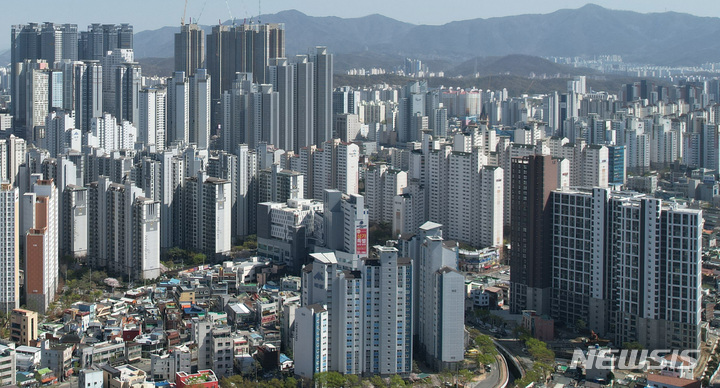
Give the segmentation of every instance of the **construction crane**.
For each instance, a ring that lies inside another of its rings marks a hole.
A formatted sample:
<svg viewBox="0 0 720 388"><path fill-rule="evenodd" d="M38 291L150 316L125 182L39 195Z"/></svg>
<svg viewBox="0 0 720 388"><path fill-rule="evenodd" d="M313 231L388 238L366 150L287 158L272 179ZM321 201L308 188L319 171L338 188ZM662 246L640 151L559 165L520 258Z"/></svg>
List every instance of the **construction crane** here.
<svg viewBox="0 0 720 388"><path fill-rule="evenodd" d="M229 0L225 0L226 5L229 13L230 19L232 23L233 28L234 27L236 26L235 19L232 14L228 1Z"/></svg>
<svg viewBox="0 0 720 388"><path fill-rule="evenodd" d="M204 9L207 3L207 0L204 3L202 8L201 9L200 13L196 19L195 23L198 24L199 22L199 20L202 15L204 11Z"/></svg>
<svg viewBox="0 0 720 388"><path fill-rule="evenodd" d="M184 26L185 24L186 9L187 9L188 0L185 0L184 8L183 13L181 20L181 26Z"/></svg>

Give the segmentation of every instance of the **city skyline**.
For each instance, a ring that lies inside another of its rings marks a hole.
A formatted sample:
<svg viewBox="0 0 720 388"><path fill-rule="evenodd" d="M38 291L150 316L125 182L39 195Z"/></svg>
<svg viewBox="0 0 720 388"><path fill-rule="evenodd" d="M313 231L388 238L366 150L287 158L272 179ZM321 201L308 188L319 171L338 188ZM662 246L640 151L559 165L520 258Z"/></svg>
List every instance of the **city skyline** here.
<svg viewBox="0 0 720 388"><path fill-rule="evenodd" d="M135 36L144 26L127 20L80 20L95 7L82 0L65 7L77 9L75 20L10 25L10 64L0 67L0 271L0 385L118 386L249 387L346 386L381 387L414 385L421 371L433 385L485 388L529 387L536 383L592 388L627 379L611 371L630 369L652 387L719 388L720 282L720 49L714 38L720 19L677 14L640 14L589 6L547 14L459 22L440 27L407 25L379 16L353 19L306 17L296 11L235 24L207 26L190 15L216 13L221 0L206 0L200 11L188 8L180 26L167 20L177 9L158 11L154 26L176 25ZM497 38L496 46L535 51L496 63L497 87L483 81L477 58L470 77L440 69L438 58L450 62L470 53L488 55L492 47L475 44ZM576 362L599 348L651 350L647 371L614 362L610 352L585 367ZM135 62L144 40L156 43L148 52L173 65L167 76L160 76L150 60ZM631 61L664 55L672 61L695 59L696 66L670 67ZM518 91L515 80L552 82L543 92ZM547 63L545 69L507 77L515 64L530 68L537 59ZM445 3L468 17L485 3ZM124 5L144 19L157 4L141 8L131 0ZM435 10L419 2L408 6L406 17ZM234 5L252 8L245 1L224 0L229 15ZM370 85L351 85L368 75L381 75ZM372 0L363 7L384 13L398 4L374 8ZM367 62L351 55L349 48L370 54ZM388 53L400 58L383 64L377 57ZM543 42L572 46L566 52Z"/></svg>
<svg viewBox="0 0 720 388"><path fill-rule="evenodd" d="M203 3L198 1L188 1L184 21L196 20L203 25L215 25L218 20L224 22L234 18L238 21L254 19L258 14L265 15L294 9L311 16L322 17L331 16L347 18L355 18L378 14L411 24L422 25L441 25L456 21L534 14L547 14L563 9L576 9L588 4L594 4L613 10L624 10L642 13L673 12L685 13L703 17L720 17L720 4L709 3L699 0L691 0L680 3L668 0L629 2L618 0L599 0L582 2L563 0L540 2L522 0L511 3L499 2L459 0L434 4L429 2L423 7L408 7L408 0L385 2L377 0L362 3L342 2L327 3L318 1L297 3L286 0L262 3L259 10L257 2L247 0L235 1L207 0ZM91 23L131 23L137 32L171 26L180 26L184 4L180 1L171 8L164 2L151 3L132 0L118 4L106 1L101 2L82 0L76 2L77 6L58 8L56 3L48 0L37 0L37 7L27 8L21 3L5 4L4 11L0 17L0 26L7 29L12 25L30 22L51 21L57 23L72 23L83 29ZM10 38L5 34L0 39L0 52L10 49Z"/></svg>

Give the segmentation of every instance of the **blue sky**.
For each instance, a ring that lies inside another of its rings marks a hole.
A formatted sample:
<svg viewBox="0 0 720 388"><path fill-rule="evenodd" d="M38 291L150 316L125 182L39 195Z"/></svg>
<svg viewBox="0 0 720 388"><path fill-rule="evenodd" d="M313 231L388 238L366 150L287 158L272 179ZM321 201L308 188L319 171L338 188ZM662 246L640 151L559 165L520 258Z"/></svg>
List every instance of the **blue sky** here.
<svg viewBox="0 0 720 388"><path fill-rule="evenodd" d="M272 13L289 9L297 9L311 16L328 16L357 17L377 13L413 24L442 24L456 20L514 15L528 13L547 13L564 8L578 8L590 1L584 0L517 0L509 1L487 0L352 0L261 0L261 13ZM35 0L29 1L3 0L0 4L0 32L0 49L7 49L9 45L10 25L34 21L38 22L51 21L61 23L77 23L81 31L92 22L109 23L127 22L134 25L136 32L171 25L179 25L185 0ZM593 3L609 8L648 12L676 11L702 16L720 17L720 2L703 0L594 0ZM240 20L258 15L259 4L257 0L188 0L187 17L198 18L201 24L216 24L219 18L224 21L232 16Z"/></svg>

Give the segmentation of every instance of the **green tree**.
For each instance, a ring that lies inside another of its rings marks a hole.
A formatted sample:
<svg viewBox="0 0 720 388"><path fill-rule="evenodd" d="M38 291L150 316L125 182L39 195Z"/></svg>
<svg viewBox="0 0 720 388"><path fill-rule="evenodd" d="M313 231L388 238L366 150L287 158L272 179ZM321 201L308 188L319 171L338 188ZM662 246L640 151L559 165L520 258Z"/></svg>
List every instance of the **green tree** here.
<svg viewBox="0 0 720 388"><path fill-rule="evenodd" d="M375 375L370 378L370 379L371 384L375 387L378 388L382 387L386 387L385 381L379 375Z"/></svg>
<svg viewBox="0 0 720 388"><path fill-rule="evenodd" d="M537 362L550 363L554 363L555 355L553 351L547 348L547 344L544 342L534 338L529 338L525 343L529 353L533 359Z"/></svg>
<svg viewBox="0 0 720 388"><path fill-rule="evenodd" d="M298 381L295 377L291 376L288 376L284 381L284 388L296 388L298 385Z"/></svg>
<svg viewBox="0 0 720 388"><path fill-rule="evenodd" d="M345 375L345 387L359 387L360 385L360 380L359 376L352 374L349 374Z"/></svg>
<svg viewBox="0 0 720 388"><path fill-rule="evenodd" d="M495 356L489 354L483 353L479 353L479 354L475 356L475 361L477 364L478 368L481 368L484 372L484 365L488 365L492 364L496 362L496 360Z"/></svg>
<svg viewBox="0 0 720 388"><path fill-rule="evenodd" d="M416 360L413 360L412 363L412 373L421 373L421 371L418 364Z"/></svg>
<svg viewBox="0 0 720 388"><path fill-rule="evenodd" d="M491 364L497 361L495 357L498 353L492 338L486 335L481 334L474 338L474 342L479 352L475 359L476 362L481 369L483 365Z"/></svg>
<svg viewBox="0 0 720 388"><path fill-rule="evenodd" d="M338 372L331 371L327 372L323 372L315 374L313 380L322 387L333 388L341 388L345 383L345 377Z"/></svg>
<svg viewBox="0 0 720 388"><path fill-rule="evenodd" d="M463 385L464 385L470 381L471 381L474 376L474 374L468 370L466 369L462 369L457 372L458 379Z"/></svg>
<svg viewBox="0 0 720 388"><path fill-rule="evenodd" d="M515 380L515 386L521 388L523 388L527 386L531 383L536 382L540 380L540 375L535 369L531 369L526 371L525 377Z"/></svg>
<svg viewBox="0 0 720 388"><path fill-rule="evenodd" d="M522 326L516 326L513 330L514 335L519 339L524 342L533 337L530 331L526 328Z"/></svg>
<svg viewBox="0 0 720 388"><path fill-rule="evenodd" d="M621 345L624 349L633 350L633 349L640 350L644 349L644 346L640 343L636 341L631 341L633 342L625 342Z"/></svg>
<svg viewBox="0 0 720 388"><path fill-rule="evenodd" d="M205 254L201 253L193 253L190 257L190 263L191 265L198 266L204 264L207 258Z"/></svg>
<svg viewBox="0 0 720 388"><path fill-rule="evenodd" d="M392 388L396 388L405 387L406 384L404 380L398 375L396 374L390 377L390 382L389 386Z"/></svg>
<svg viewBox="0 0 720 388"><path fill-rule="evenodd" d="M578 319L576 323L576 327L578 330L582 332L583 331L587 328L587 324L584 320L580 319Z"/></svg>
<svg viewBox="0 0 720 388"><path fill-rule="evenodd" d="M452 372L446 369L443 369L438 375L438 376L444 384L445 385L453 382L453 376Z"/></svg>
<svg viewBox="0 0 720 388"><path fill-rule="evenodd" d="M245 381L241 375L232 375L234 376L225 377L220 380L219 384L221 388L238 388L246 386L244 385Z"/></svg>

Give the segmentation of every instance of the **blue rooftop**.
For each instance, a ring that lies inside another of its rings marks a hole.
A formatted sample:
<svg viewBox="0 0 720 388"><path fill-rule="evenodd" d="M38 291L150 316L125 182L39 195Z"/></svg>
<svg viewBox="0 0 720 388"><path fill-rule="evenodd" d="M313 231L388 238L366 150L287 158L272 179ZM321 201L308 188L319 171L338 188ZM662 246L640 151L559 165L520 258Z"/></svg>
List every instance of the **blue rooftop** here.
<svg viewBox="0 0 720 388"><path fill-rule="evenodd" d="M288 356L283 353L282 352L279 356L279 361L280 363L284 363L290 361L292 361Z"/></svg>

